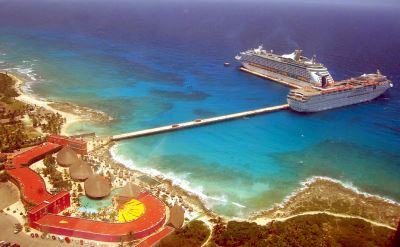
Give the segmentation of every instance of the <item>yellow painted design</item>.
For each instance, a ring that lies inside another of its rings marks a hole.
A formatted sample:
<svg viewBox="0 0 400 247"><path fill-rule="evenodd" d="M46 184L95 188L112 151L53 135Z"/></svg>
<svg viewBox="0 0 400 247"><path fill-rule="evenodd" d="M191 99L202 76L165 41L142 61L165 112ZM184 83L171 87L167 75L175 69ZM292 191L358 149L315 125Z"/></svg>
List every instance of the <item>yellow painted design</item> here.
<svg viewBox="0 0 400 247"><path fill-rule="evenodd" d="M129 222L138 218L144 214L145 209L144 204L137 200L133 199L124 204L122 208L119 210L118 215L118 221L122 223L125 222Z"/></svg>
<svg viewBox="0 0 400 247"><path fill-rule="evenodd" d="M68 222L69 221L62 220L58 222L61 224L67 224Z"/></svg>

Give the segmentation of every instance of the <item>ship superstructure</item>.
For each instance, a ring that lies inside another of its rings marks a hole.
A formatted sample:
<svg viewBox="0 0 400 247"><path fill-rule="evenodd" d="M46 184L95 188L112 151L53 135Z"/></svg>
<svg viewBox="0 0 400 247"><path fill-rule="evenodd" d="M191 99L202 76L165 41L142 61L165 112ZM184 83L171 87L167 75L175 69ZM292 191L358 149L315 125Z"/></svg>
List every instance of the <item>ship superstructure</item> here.
<svg viewBox="0 0 400 247"><path fill-rule="evenodd" d="M236 56L235 59L242 63L242 65L248 72L260 75L272 80L282 82L300 87L309 86L321 86L323 76L329 82L333 82L333 79L328 70L323 64L317 62L315 55L310 59L302 55L302 50L295 50L292 54L280 55L274 54L273 51L265 51L261 45L258 48L245 51Z"/></svg>
<svg viewBox="0 0 400 247"><path fill-rule="evenodd" d="M287 98L288 104L293 110L301 112L316 112L359 103L372 100L384 93L388 89L393 86L390 80L378 71L376 74L365 74L355 78L351 78L343 81L332 83L322 78L322 86L317 86L303 87L303 88L291 90Z"/></svg>

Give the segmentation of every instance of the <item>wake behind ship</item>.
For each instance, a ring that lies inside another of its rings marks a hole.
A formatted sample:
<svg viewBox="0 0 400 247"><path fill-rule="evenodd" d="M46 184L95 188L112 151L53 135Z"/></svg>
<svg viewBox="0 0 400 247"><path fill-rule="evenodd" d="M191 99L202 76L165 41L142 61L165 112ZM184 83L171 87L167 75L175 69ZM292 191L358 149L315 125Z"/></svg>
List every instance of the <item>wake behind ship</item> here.
<svg viewBox="0 0 400 247"><path fill-rule="evenodd" d="M317 62L315 55L310 59L302 55L302 50L295 50L292 54L280 55L274 54L273 51L265 51L261 45L257 49L253 49L242 52L234 58L243 65L242 70L254 74L298 88L301 87L313 85L321 85L322 78L326 78L329 83L334 81L328 70L323 64Z"/></svg>

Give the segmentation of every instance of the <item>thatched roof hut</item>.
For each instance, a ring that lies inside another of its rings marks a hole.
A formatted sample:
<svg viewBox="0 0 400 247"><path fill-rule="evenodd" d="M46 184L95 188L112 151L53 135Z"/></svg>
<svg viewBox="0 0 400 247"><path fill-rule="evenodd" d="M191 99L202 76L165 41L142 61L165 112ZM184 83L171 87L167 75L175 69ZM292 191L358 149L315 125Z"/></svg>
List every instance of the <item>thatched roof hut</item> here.
<svg viewBox="0 0 400 247"><path fill-rule="evenodd" d="M140 187L139 186L135 184L130 182L131 183L128 183L123 187L119 193L119 196L126 197L131 197L135 198L139 196L140 195L142 191Z"/></svg>
<svg viewBox="0 0 400 247"><path fill-rule="evenodd" d="M181 228L184 222L184 210L181 206L177 205L174 205L174 206L170 208L170 215L169 224L173 226L173 227L177 229Z"/></svg>
<svg viewBox="0 0 400 247"><path fill-rule="evenodd" d="M77 154L68 146L64 146L57 154L56 160L58 164L59 165L63 167L68 167L72 165L77 163L79 160Z"/></svg>
<svg viewBox="0 0 400 247"><path fill-rule="evenodd" d="M84 186L86 196L93 198L101 198L109 195L111 191L111 186L110 182L104 177L96 174L92 175L85 181Z"/></svg>
<svg viewBox="0 0 400 247"><path fill-rule="evenodd" d="M81 181L85 181L88 178L93 174L93 172L90 165L86 162L82 160L79 160L78 162L74 164L69 167L69 171L70 175L73 180Z"/></svg>

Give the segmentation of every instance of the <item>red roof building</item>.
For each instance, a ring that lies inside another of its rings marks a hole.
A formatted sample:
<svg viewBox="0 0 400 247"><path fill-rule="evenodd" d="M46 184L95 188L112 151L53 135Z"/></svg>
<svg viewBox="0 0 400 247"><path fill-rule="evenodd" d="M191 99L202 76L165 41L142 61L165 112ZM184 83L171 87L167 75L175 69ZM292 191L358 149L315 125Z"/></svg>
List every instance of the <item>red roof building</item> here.
<svg viewBox="0 0 400 247"><path fill-rule="evenodd" d="M48 136L48 142L49 142L65 146L66 145L68 146L76 152L76 153L84 155L87 154L87 144L85 141L72 138L65 136L55 135L52 135Z"/></svg>
<svg viewBox="0 0 400 247"><path fill-rule="evenodd" d="M28 220L30 224L30 226L36 228L37 226L35 222L46 215L50 213L52 214L56 214L62 211L70 206L70 193L68 192L61 192L51 197L47 200L45 200L41 203L28 211Z"/></svg>
<svg viewBox="0 0 400 247"><path fill-rule="evenodd" d="M147 192L143 193L137 198L145 207L145 213L137 219L130 222L122 223L110 223L60 215L56 215L70 206L70 192L61 192L56 195L51 195L46 189L43 179L35 172L27 166L49 154L56 152L62 147L58 144L48 142L31 149L14 157L11 165L7 166L8 172L13 180L19 187L24 201L35 206L28 211L28 219L30 226L36 229L50 233L102 241L111 242L127 241L146 237L156 232L165 225L166 217L166 207L160 200ZM150 240L157 241L169 233L171 230L164 230L162 234L159 234Z"/></svg>
<svg viewBox="0 0 400 247"><path fill-rule="evenodd" d="M145 237L155 232L164 225L166 218L166 214L165 205L153 195L147 194L139 200L145 205L145 213L137 219L133 221L125 223L111 223L58 215L52 214L48 214L40 218L35 224L37 224L37 229L48 232L49 233L101 241L112 242L128 241Z"/></svg>
<svg viewBox="0 0 400 247"><path fill-rule="evenodd" d="M14 157L12 161L12 165L7 165L6 168L7 169L12 181L19 187L23 201L29 204L37 205L48 199L52 196L46 189L45 184L42 177L28 167L27 166L45 157L47 154L51 154L58 151L61 147L60 145L51 143L44 143L33 148Z"/></svg>

